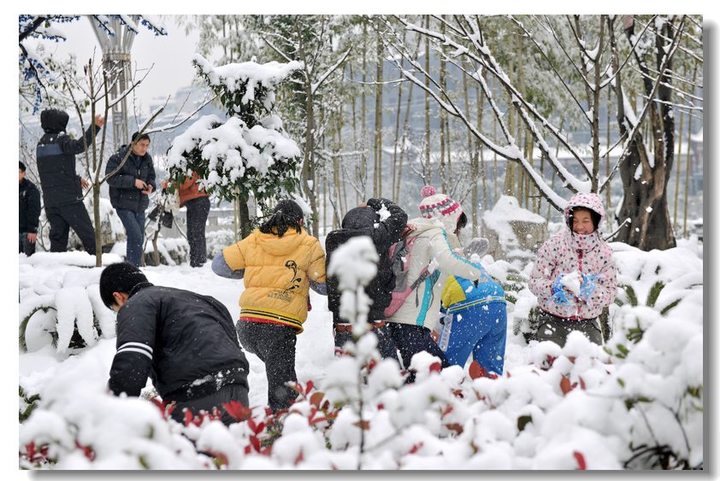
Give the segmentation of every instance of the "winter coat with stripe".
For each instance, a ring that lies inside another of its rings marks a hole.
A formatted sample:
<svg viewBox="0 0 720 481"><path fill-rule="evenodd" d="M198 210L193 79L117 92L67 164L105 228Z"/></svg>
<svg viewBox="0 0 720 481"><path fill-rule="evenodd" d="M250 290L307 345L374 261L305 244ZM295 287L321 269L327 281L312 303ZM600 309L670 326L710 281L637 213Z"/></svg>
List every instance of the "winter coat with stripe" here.
<svg viewBox="0 0 720 481"><path fill-rule="evenodd" d="M80 178L76 173L76 155L82 153L93 144L95 135L100 132L101 128L94 126L89 127L81 139L71 139L64 131L68 117L66 113L52 109L48 115L42 118L45 133L38 143L36 150L38 172L42 189L45 207L59 207L81 202L83 197Z"/></svg>
<svg viewBox="0 0 720 481"><path fill-rule="evenodd" d="M300 333L303 329L302 325L307 317L310 282L325 283L325 254L317 238L310 236L304 228L299 233L290 227L281 238L274 234L265 234L256 229L246 238L224 249L223 257L228 267L233 271L244 270L244 289L239 300L241 309L240 318L250 322L273 323L293 327Z"/></svg>
<svg viewBox="0 0 720 481"><path fill-rule="evenodd" d="M156 191L155 172L151 155L147 152L142 158L131 152L125 162L115 174L108 178L109 189L111 204L115 209L125 209L135 212L142 212L146 210L149 204L149 196L135 187L135 180L139 179L152 186ZM107 176L116 170L128 152L129 146L123 145L108 161L105 172Z"/></svg>
<svg viewBox="0 0 720 481"><path fill-rule="evenodd" d="M40 193L36 186L30 181L25 178L19 184L19 233L37 233L39 218L41 211Z"/></svg>
<svg viewBox="0 0 720 481"><path fill-rule="evenodd" d="M233 383L247 386L248 363L238 341L232 318L226 307L215 298L184 290L143 283L135 287L126 303L120 309L117 316L117 349L110 372L109 388L117 395L123 392L130 396L138 396L149 376L163 400L184 400L202 397L216 391L224 385Z"/></svg>
<svg viewBox="0 0 720 481"><path fill-rule="evenodd" d="M356 208L349 211L343 219L342 228L333 231L328 234L325 241L325 247L327 256L326 269L329 264L334 251L353 237L362 236L367 236L371 238L379 257L376 276L364 287L365 292L372 301L367 319L371 321L385 319L384 310L390 304L392 292L395 286L395 277L392 270L392 264L388 254L390 246L399 240L407 221L407 215L398 205L387 199L373 199L368 200L366 208ZM341 293L338 287L338 279L334 276L327 279L328 308L333 314L333 319L335 323L341 322L339 314ZM379 220L377 213L384 205L390 214L385 220ZM351 322L344 319L342 322Z"/></svg>
<svg viewBox="0 0 720 481"><path fill-rule="evenodd" d="M570 215L572 208L581 207L589 209L600 214L600 223L604 214L600 198L597 194L576 194L569 202L565 210L565 218L570 221L566 227L547 240L538 251L536 260L529 283L529 289L538 298L538 306L544 311L561 318L593 319L599 316L604 308L615 301L617 281L616 267L612 257L612 249L602 238L597 230L588 235L579 235L572 232ZM574 272L597 276L595 289L588 301L583 300L569 294L570 305L559 305L552 298L552 284L559 275L570 274Z"/></svg>
<svg viewBox="0 0 720 481"><path fill-rule="evenodd" d="M444 283L449 275L459 276L472 281L486 278L486 274L482 266L474 263L458 254L455 250L459 245L458 237L446 231L441 221L432 219L416 218L409 221L408 225L414 229L407 237L416 237L410 255L407 280L409 284L420 276L423 268L429 267L429 276L405 300L401 306L387 321L426 327L431 330L435 329L440 315L441 300Z"/></svg>

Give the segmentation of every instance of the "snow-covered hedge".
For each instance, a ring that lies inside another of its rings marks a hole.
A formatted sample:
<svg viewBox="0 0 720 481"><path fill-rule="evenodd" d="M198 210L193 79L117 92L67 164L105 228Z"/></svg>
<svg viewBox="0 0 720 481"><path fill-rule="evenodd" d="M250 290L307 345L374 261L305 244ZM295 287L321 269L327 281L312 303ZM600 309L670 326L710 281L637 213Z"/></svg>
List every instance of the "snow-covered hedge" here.
<svg viewBox="0 0 720 481"><path fill-rule="evenodd" d="M438 360L422 352L412 360L417 382L404 385L404 374L394 361L381 360L374 348L376 340L370 332L345 356L334 358L325 368L325 377L297 385L299 397L286 414L271 415L260 405L251 410L238 405L227 406L240 422L226 427L210 415L186 417L184 425L165 419L168 415L146 400L115 398L106 392L107 361L99 362L100 353L113 350L109 340L68 359L51 377L26 377L21 386L20 466L30 468L91 469L285 469L606 469L695 468L703 466L703 322L702 259L690 248L680 247L663 252L644 252L614 244L622 285L633 285L637 303L621 295L614 314L615 333L603 349L574 332L563 349L550 341L526 345L510 334L505 375L493 380L472 368L451 367L441 371ZM518 290L518 306L531 294Z"/></svg>
<svg viewBox="0 0 720 481"><path fill-rule="evenodd" d="M100 297L98 285L102 268L94 268L95 257L83 252L68 252L66 253L37 253L28 258L21 256L20 275L19 340L21 350L33 352L49 345L53 345L59 354L67 354L81 348L94 346L100 337L111 338L115 337L115 314L104 305ZM119 257L110 254L103 254L103 264L122 261ZM32 271L33 276L23 276L23 271ZM62 268L62 275L57 275L57 266ZM35 269L35 266L42 266L47 269Z"/></svg>

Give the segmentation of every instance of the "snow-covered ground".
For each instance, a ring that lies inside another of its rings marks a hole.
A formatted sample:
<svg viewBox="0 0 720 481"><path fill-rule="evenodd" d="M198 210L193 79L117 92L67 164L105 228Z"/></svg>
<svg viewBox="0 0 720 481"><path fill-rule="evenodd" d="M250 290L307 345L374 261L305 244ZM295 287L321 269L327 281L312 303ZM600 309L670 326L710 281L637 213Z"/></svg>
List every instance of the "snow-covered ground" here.
<svg viewBox="0 0 720 481"><path fill-rule="evenodd" d="M357 469L359 463L365 469L622 469L626 461L630 469L647 468L654 460L665 459L673 466L685 459L692 468L703 462L703 245L695 241L681 241L676 249L646 253L621 244L613 244L620 283L631 287L618 293L622 305L610 309L616 332L604 350L575 335L562 350L552 343L528 344L514 328L536 302L523 281L532 265L517 268L486 256L484 262L493 275L514 285L515 304L509 313L505 373L500 379L474 378L467 370L456 367L437 372L433 357L416 355L417 383L403 387L399 370L392 361L367 362L372 356L372 335L362 339L356 357L334 357L330 315L325 297L311 292L312 310L297 343L296 370L304 393L285 419L266 419L262 408L267 400L264 365L249 353L252 420L225 427L217 421L206 420L198 426L163 421L160 411L146 399L120 399L107 394L106 383L115 348L113 332L100 320L101 333L82 323L93 313L102 320L109 312L93 300L100 269L84 267L81 252L56 262L57 254L20 258L20 320L35 306L56 302L57 319L75 315L87 347L60 349L38 337L32 351L19 353L19 383L27 398L19 404L22 412L32 394L40 395L35 410L19 427L20 466L55 469L199 469L222 467L232 469ZM195 270L186 265L144 268L151 283L191 290L218 298L237 319L242 282L215 276L208 265ZM358 389L358 366L364 364L365 383ZM264 439L276 438L270 452L265 451ZM362 420L357 418L362 399ZM642 451L642 446L662 448ZM105 262L117 261L111 254Z"/></svg>

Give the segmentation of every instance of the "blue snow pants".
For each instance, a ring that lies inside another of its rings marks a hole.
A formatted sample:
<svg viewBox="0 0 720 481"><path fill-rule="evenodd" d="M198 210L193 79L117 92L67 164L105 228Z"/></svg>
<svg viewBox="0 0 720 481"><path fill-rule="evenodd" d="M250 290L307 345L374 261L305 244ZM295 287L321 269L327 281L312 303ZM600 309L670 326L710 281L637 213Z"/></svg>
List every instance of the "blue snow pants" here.
<svg viewBox="0 0 720 481"><path fill-rule="evenodd" d="M464 366L471 353L474 359L487 371L493 372L499 376L503 374L507 327L507 316L506 303L502 301L493 301L485 303L477 304L472 306L445 314L440 326L439 339L439 346L444 352L449 364Z"/></svg>

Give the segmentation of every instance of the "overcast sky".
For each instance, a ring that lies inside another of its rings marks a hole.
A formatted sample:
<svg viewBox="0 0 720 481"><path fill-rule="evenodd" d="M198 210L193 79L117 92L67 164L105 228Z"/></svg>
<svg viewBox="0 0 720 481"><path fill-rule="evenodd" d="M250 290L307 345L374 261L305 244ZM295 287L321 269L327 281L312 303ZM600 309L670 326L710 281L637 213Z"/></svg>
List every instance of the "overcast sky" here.
<svg viewBox="0 0 720 481"><path fill-rule="evenodd" d="M196 47L199 35L197 29L186 35L184 27L177 26L178 16L147 16L167 30L168 36L156 36L149 30L141 26L140 31L136 36L131 50L132 70L140 79L151 66L152 70L136 90L137 97L142 107L141 111L147 112L151 99L172 95L179 89L191 84L195 73L191 63L192 56L196 53ZM57 24L56 28L67 34L67 40L49 48L56 48L58 58L65 58L69 53L75 54L80 65L85 63L94 55L97 62L102 58L101 48L94 31L87 16L83 16L77 21L65 24Z"/></svg>

